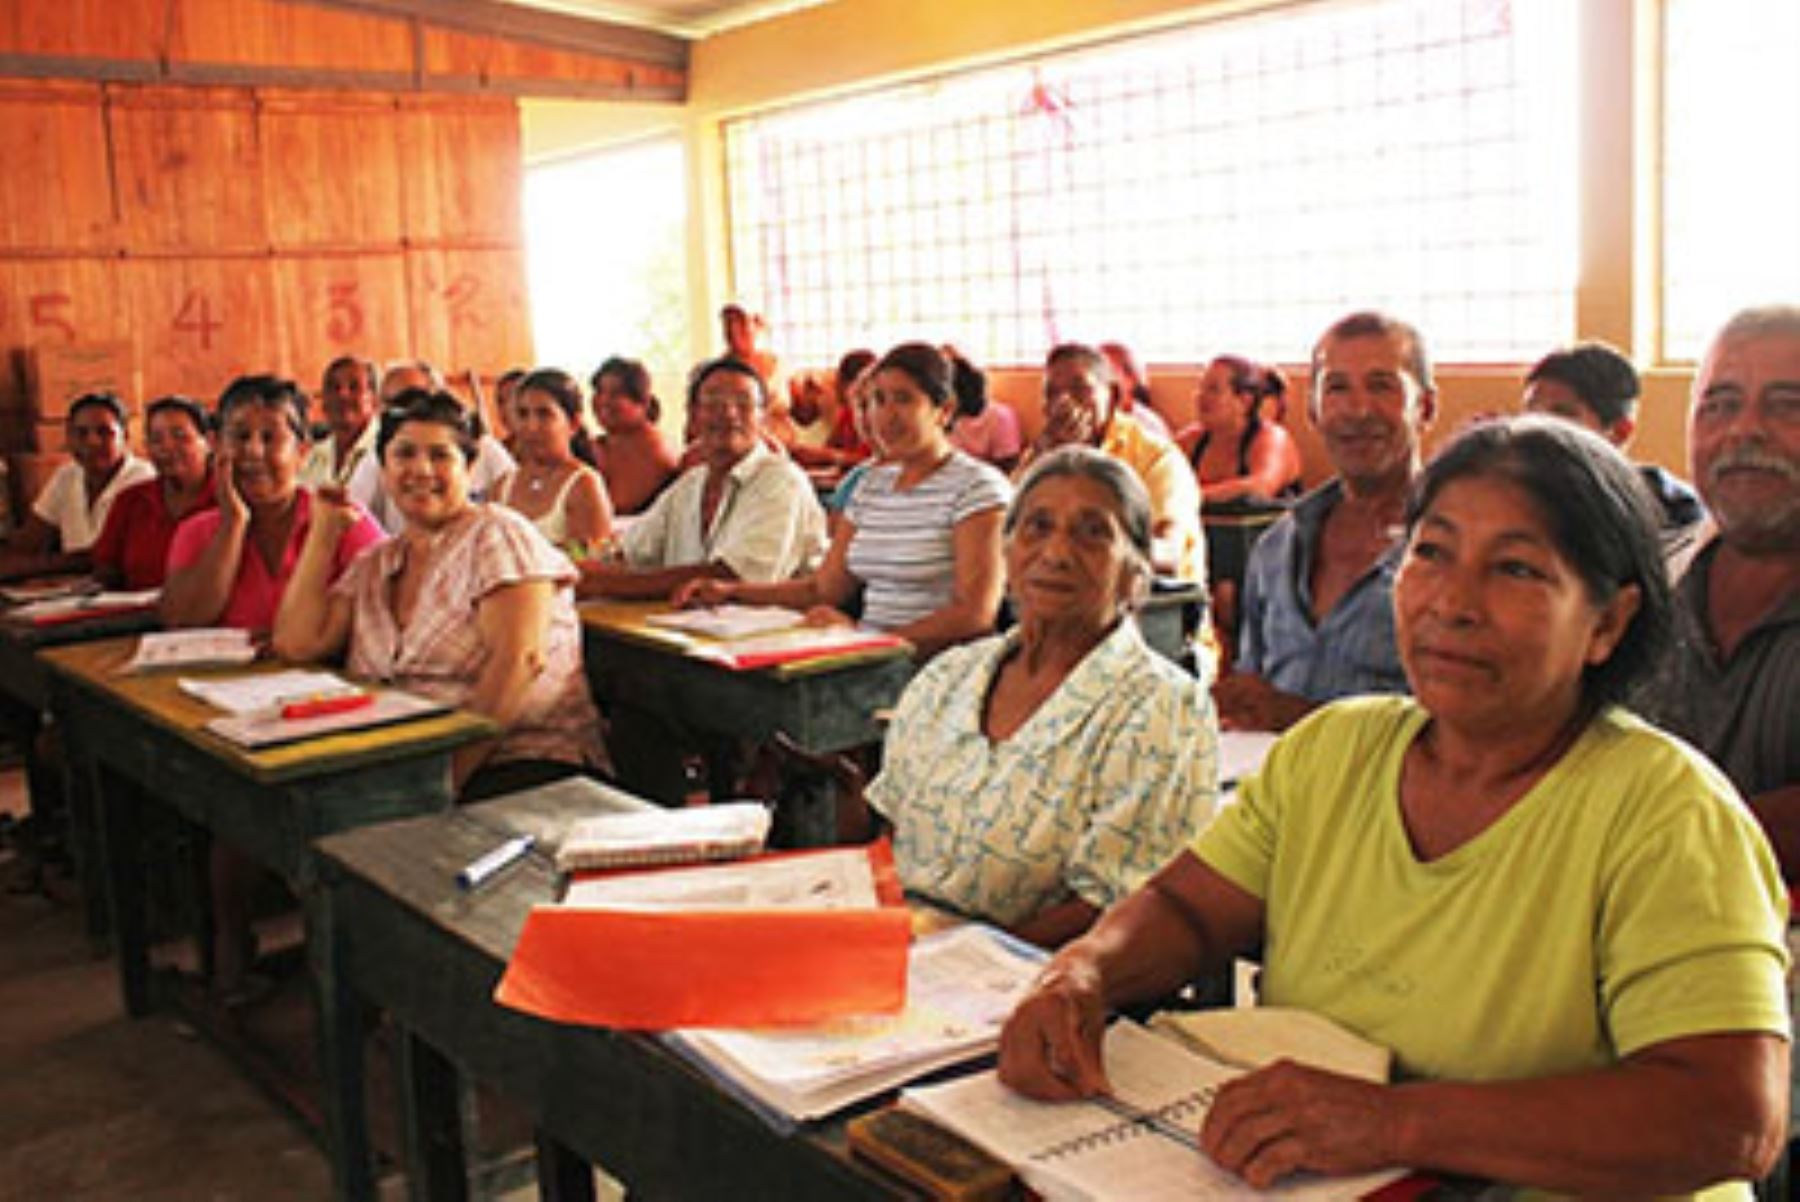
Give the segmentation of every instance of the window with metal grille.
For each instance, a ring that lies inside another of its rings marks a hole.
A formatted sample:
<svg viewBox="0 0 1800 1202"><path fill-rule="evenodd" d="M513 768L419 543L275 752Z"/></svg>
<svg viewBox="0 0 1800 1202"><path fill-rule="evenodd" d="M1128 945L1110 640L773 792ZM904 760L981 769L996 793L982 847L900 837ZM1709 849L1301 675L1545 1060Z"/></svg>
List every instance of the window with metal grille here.
<svg viewBox="0 0 1800 1202"><path fill-rule="evenodd" d="M1800 74L1794 59L1800 48L1800 4L1792 0L1666 0L1663 44L1662 271L1663 357L1673 360L1698 359L1715 329L1737 309L1768 302L1800 303Z"/></svg>
<svg viewBox="0 0 1800 1202"><path fill-rule="evenodd" d="M773 344L789 363L827 363L845 348L917 337L955 342L988 363L1035 363L1059 339L1122 340L1153 360L1194 361L1223 350L1282 360L1302 359L1318 331L1349 308L1381 306L1422 326L1440 359L1526 361L1572 336L1574 287L1573 7L1558 0L1337 0L1190 26L728 122L725 129L733 277L738 297L769 318Z"/></svg>

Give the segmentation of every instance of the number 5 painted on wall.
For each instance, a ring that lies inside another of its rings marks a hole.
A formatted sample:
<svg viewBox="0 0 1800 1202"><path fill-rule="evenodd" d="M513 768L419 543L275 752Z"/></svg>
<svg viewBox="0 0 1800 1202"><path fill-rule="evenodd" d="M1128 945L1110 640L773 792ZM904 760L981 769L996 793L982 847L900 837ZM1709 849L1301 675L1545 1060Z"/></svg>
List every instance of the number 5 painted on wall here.
<svg viewBox="0 0 1800 1202"><path fill-rule="evenodd" d="M58 330L71 342L76 341L78 337L76 328L69 316L60 311L72 306L72 299L69 294L61 292L49 292L32 295L29 300L29 315L31 324L35 327Z"/></svg>

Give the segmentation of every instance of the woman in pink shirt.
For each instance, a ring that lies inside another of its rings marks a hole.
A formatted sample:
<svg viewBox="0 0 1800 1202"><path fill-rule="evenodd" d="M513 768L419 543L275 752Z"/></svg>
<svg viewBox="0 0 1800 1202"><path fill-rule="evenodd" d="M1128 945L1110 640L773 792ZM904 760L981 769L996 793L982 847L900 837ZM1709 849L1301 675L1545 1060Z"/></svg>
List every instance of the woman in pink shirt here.
<svg viewBox="0 0 1800 1202"><path fill-rule="evenodd" d="M161 605L163 622L170 626L228 626L265 634L274 626L275 614L309 528L314 498L298 481L308 444L305 397L292 381L266 375L240 377L227 387L219 402L220 445L216 454L217 508L193 514L178 527L169 550L169 570ZM359 509L343 536L331 574L333 579L360 551L383 540L384 534L372 518Z"/></svg>
<svg viewBox="0 0 1800 1202"><path fill-rule="evenodd" d="M240 377L227 387L219 401L220 444L215 465L217 507L192 514L177 528L169 552L169 569L161 604L163 621L170 626L224 625L267 634L272 628L282 594L293 572L310 525L315 498L297 482L307 448L306 399L293 381L263 375ZM248 900L262 870L244 854L220 839L212 842L209 865L213 898L214 988L225 1005L241 1005L266 992L267 981L248 972L256 951ZM353 506L331 573L334 578L357 552L384 539L382 531L369 515Z"/></svg>

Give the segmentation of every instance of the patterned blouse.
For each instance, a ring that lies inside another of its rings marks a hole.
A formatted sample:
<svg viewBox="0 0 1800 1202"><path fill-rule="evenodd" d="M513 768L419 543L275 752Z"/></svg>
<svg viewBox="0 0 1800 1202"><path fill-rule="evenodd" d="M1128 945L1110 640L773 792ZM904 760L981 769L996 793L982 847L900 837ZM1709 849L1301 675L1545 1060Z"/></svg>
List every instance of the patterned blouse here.
<svg viewBox="0 0 1800 1202"><path fill-rule="evenodd" d="M977 917L1011 927L1074 895L1102 908L1125 895L1186 846L1211 821L1217 806L1217 724L1206 685L1149 650L1133 620L1122 620L1017 731L996 743L982 732L982 715L995 673L1018 641L1017 631L945 652L923 670L902 695L886 744L883 771L868 788L868 801L893 823L897 867L904 887Z"/></svg>
<svg viewBox="0 0 1800 1202"><path fill-rule="evenodd" d="M355 676L376 679L452 704L464 704L489 654L475 617L480 601L499 588L524 581L549 580L557 585L544 646L544 668L528 687L526 704L492 756L492 763L528 758L591 765L605 764L598 719L583 672L582 640L571 587L577 573L566 557L547 543L528 519L503 506L478 504L435 536L434 564L421 586L407 626L401 628L391 607L392 585L406 565L409 549L406 538L391 539L358 558L333 588L334 595L348 597L354 608L348 667Z"/></svg>

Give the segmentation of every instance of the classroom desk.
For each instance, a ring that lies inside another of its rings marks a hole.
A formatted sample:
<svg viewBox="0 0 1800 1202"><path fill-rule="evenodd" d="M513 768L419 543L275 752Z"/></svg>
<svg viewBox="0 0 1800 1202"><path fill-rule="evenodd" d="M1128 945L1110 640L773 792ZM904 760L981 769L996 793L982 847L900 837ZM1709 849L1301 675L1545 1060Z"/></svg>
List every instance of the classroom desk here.
<svg viewBox="0 0 1800 1202"><path fill-rule="evenodd" d="M809 755L826 755L881 741L884 731L876 713L891 708L916 668L908 652L899 649L854 652L752 671L736 671L683 654L695 638L647 624L644 618L668 608L665 602L600 601L581 604L585 661L591 687L609 708L633 705L692 738L693 744L740 739L762 745L780 731ZM793 841L805 846L833 842L833 809L828 789L804 797L799 813L781 816L792 823ZM715 778L715 792L730 785Z"/></svg>
<svg viewBox="0 0 1800 1202"><path fill-rule="evenodd" d="M128 638L56 648L43 653L53 673L51 707L63 729L71 772L87 775L96 806L121 989L127 1014L141 1017L152 1005L152 979L143 900L149 866L140 826L147 802L161 802L282 876L301 901L305 916L311 985L321 1028L328 1022L332 965L314 936L322 927L312 839L356 825L447 808L451 803L449 764L454 749L496 732L489 720L460 712L255 751L239 748L201 729L216 711L179 691L174 674L120 675L136 643ZM324 1127L327 1144L367 1137L330 1129L331 1114L237 1031L230 1021L202 1003L189 1007L190 1017L307 1126ZM188 1001L175 977L164 998ZM322 1077L331 1080L331 1066L320 1046Z"/></svg>
<svg viewBox="0 0 1800 1202"><path fill-rule="evenodd" d="M663 1199L849 1199L909 1197L900 1184L848 1155L841 1123L814 1124L784 1135L649 1035L553 1024L499 1006L490 999L532 904L553 899L558 881L548 854L536 853L472 894L453 885L455 870L517 832L553 842L571 817L644 803L591 782L572 779L450 813L386 823L330 836L319 841L324 926L314 937L331 958L328 1046L340 1130L366 1130L363 1100L364 1001L385 1009L395 1027L403 1146L413 1199L463 1199L468 1182L457 1111L459 1072L488 1083L526 1107L537 1127L541 1197L554 1200L592 1198L587 1162L600 1164L625 1183L632 1195ZM334 1144L335 1196L348 1202L374 1197L365 1142Z"/></svg>
<svg viewBox="0 0 1800 1202"><path fill-rule="evenodd" d="M51 647L134 634L157 627L158 623L154 610L138 609L103 614L41 625L0 612L0 721L8 738L16 743L24 759L28 789L36 814L51 785L38 753L38 739L50 700L49 674L38 653ZM67 793L69 847L81 886L86 929L91 939L100 940L106 933L103 880L100 870L91 796L71 773Z"/></svg>

